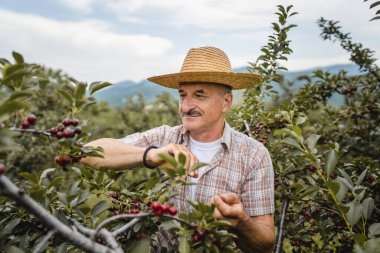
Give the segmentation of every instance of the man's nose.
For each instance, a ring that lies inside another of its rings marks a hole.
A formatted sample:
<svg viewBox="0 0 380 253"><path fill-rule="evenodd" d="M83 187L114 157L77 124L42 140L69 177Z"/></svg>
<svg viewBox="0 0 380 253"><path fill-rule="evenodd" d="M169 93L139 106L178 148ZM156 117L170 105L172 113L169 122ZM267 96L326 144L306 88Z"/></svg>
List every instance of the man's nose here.
<svg viewBox="0 0 380 253"><path fill-rule="evenodd" d="M180 106L181 110L186 112L195 107L195 105L194 101L190 98L184 98L180 100Z"/></svg>

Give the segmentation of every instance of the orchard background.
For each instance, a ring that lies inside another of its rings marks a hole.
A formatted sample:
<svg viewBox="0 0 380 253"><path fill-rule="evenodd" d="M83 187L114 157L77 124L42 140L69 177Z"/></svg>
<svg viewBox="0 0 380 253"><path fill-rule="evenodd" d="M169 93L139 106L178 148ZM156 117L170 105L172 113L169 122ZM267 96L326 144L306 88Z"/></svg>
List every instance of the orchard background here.
<svg viewBox="0 0 380 253"><path fill-rule="evenodd" d="M184 158L177 162L170 158L165 158L177 169L162 168L154 171L142 168L117 172L96 169L77 163L83 156L101 156L102 149L83 147L88 141L103 137L120 138L128 134L149 129L162 124L176 125L180 123L177 114L177 102L167 94L159 95L151 106L141 95L137 100L129 99L122 110L111 108L105 103L97 103L92 94L110 84L106 82L86 84L55 70L25 61L20 53L13 52L13 59L0 59L1 77L0 86L0 252L147 252L151 250L165 252L162 241L170 237L171 251L188 252L236 252L233 233L225 222L215 220L211 215L214 207L205 204L193 203L193 211L188 214L179 213L171 201L177 187L185 183L186 172L183 168ZM318 20L322 39L340 44L361 71L359 75L349 77L345 71L334 74L317 70L310 76L299 77L305 85L297 91L291 89L292 83L285 82L278 71L285 70L287 57L292 53L288 32L297 25L291 23L292 7L279 6L276 15L276 22L272 23L273 32L258 58L248 69L263 76L263 84L245 92L244 102L228 114L228 122L238 130L264 143L271 154L275 171L276 219L276 252L379 252L380 218L379 160L380 152L380 72L371 50L354 41L337 22L323 19ZM344 105L336 108L328 104L328 99L335 93L344 95ZM277 82L283 89L282 94L275 94L272 84ZM155 236L160 229L162 236Z"/></svg>

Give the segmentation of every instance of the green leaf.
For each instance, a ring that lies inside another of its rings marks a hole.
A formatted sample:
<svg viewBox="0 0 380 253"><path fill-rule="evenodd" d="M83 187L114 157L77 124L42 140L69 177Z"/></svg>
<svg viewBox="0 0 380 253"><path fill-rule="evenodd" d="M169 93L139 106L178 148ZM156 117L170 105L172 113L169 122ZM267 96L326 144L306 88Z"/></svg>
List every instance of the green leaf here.
<svg viewBox="0 0 380 253"><path fill-rule="evenodd" d="M44 178L46 178L47 174L49 174L49 173L54 171L56 169L54 168L49 168L45 170L41 173L41 174L39 182L40 185L41 183Z"/></svg>
<svg viewBox="0 0 380 253"><path fill-rule="evenodd" d="M57 247L54 252L55 253L63 253L67 252L67 242L62 243L59 247Z"/></svg>
<svg viewBox="0 0 380 253"><path fill-rule="evenodd" d="M9 100L13 100L19 98L29 97L34 93L31 91L22 90L20 91L16 91L12 92L11 96L10 96Z"/></svg>
<svg viewBox="0 0 380 253"><path fill-rule="evenodd" d="M74 95L76 100L79 100L83 98L85 94L87 85L84 83L78 83L75 89Z"/></svg>
<svg viewBox="0 0 380 253"><path fill-rule="evenodd" d="M358 180L356 182L356 186L359 186L362 182L365 176L368 169L367 169L363 171L358 178Z"/></svg>
<svg viewBox="0 0 380 253"><path fill-rule="evenodd" d="M338 201L342 201L345 197L348 191L348 187L344 181L345 181L345 179L340 177L336 177L338 178L334 181L338 183L339 183L339 190L336 194L336 197Z"/></svg>
<svg viewBox="0 0 380 253"><path fill-rule="evenodd" d="M369 197L369 198L364 199L362 203L363 209L363 216L366 220L370 218L371 217L374 206L374 199Z"/></svg>
<svg viewBox="0 0 380 253"><path fill-rule="evenodd" d="M83 194L82 194L76 202L74 206L77 206L81 204L85 201L90 197L92 196L92 193L91 192L87 192Z"/></svg>
<svg viewBox="0 0 380 253"><path fill-rule="evenodd" d="M345 205L345 206L349 208L347 213L346 214L347 219L349 223L353 226L359 221L362 215L362 205L357 201L355 200L351 202Z"/></svg>
<svg viewBox="0 0 380 253"><path fill-rule="evenodd" d="M146 238L144 238L136 243L134 247L129 251L127 252L136 253L146 253L151 251L150 248L150 240Z"/></svg>
<svg viewBox="0 0 380 253"><path fill-rule="evenodd" d="M182 153L180 153L178 157L179 163L183 165L185 165L186 161L186 156Z"/></svg>
<svg viewBox="0 0 380 253"><path fill-rule="evenodd" d="M24 253L24 250L21 249L15 246L11 246L7 248L5 252L6 253Z"/></svg>
<svg viewBox="0 0 380 253"><path fill-rule="evenodd" d="M338 161L337 152L334 150L329 150L327 154L326 153L325 162L325 171L328 176L330 176L334 170Z"/></svg>
<svg viewBox="0 0 380 253"><path fill-rule="evenodd" d="M353 237L356 244L364 244L362 243L366 240L366 236L364 234L358 233L356 235L355 233Z"/></svg>
<svg viewBox="0 0 380 253"><path fill-rule="evenodd" d="M10 100L12 101L7 101L0 105L0 122L4 121L6 119L12 114L20 110L29 108L31 106L30 103L29 103L25 101L15 100Z"/></svg>
<svg viewBox="0 0 380 253"><path fill-rule="evenodd" d="M283 140L281 141L284 143L294 147L302 151L302 149L298 142L294 139L290 137L288 137Z"/></svg>
<svg viewBox="0 0 380 253"><path fill-rule="evenodd" d="M95 82L91 83L91 84L89 88L90 94L91 95L97 91L109 86L113 85L112 84L108 82Z"/></svg>
<svg viewBox="0 0 380 253"><path fill-rule="evenodd" d="M95 217L97 216L108 208L108 202L105 200L103 200L99 202L92 208L91 213L92 216Z"/></svg>
<svg viewBox="0 0 380 253"><path fill-rule="evenodd" d="M209 164L200 162L196 164L191 167L190 170L191 172L197 170L202 167L206 166Z"/></svg>
<svg viewBox="0 0 380 253"><path fill-rule="evenodd" d="M57 92L63 96L68 101L70 105L72 105L74 100L73 101L73 96L67 91L63 89L57 89Z"/></svg>
<svg viewBox="0 0 380 253"><path fill-rule="evenodd" d="M325 183L326 185L333 193L335 196L338 193L340 186L339 182L333 181L328 181Z"/></svg>
<svg viewBox="0 0 380 253"><path fill-rule="evenodd" d="M3 229L0 233L0 237L3 237L5 235L11 234L13 229L20 223L21 219L20 218L16 218L12 220L3 228Z"/></svg>
<svg viewBox="0 0 380 253"><path fill-rule="evenodd" d="M339 170L342 175L347 181L351 187L351 190L354 186L354 184L350 176L344 171L340 169Z"/></svg>
<svg viewBox="0 0 380 253"><path fill-rule="evenodd" d="M294 132L296 135L293 134L293 136L301 137L302 135L302 131L300 127L295 125L289 127L294 131Z"/></svg>
<svg viewBox="0 0 380 253"><path fill-rule="evenodd" d="M181 237L180 239L179 248L179 252L182 253L190 253L190 244L189 240L185 237Z"/></svg>
<svg viewBox="0 0 380 253"><path fill-rule="evenodd" d="M66 193L58 192L57 193L58 198L61 202L62 203L66 206L68 205L67 197Z"/></svg>
<svg viewBox="0 0 380 253"><path fill-rule="evenodd" d="M380 223L373 223L375 224L371 224L371 225L368 229L368 236L369 238L373 238L375 236L380 234Z"/></svg>
<svg viewBox="0 0 380 253"><path fill-rule="evenodd" d="M21 176L26 179L31 183L35 185L38 185L39 183L39 178L35 176L37 175L26 172L23 172L18 174L20 176Z"/></svg>
<svg viewBox="0 0 380 253"><path fill-rule="evenodd" d="M177 167L177 162L173 156L171 156L164 154L159 154L159 158L160 157L164 160L170 164L175 168Z"/></svg>
<svg viewBox="0 0 380 253"><path fill-rule="evenodd" d="M17 63L18 64L22 64L24 63L24 59L22 55L20 53L13 51L12 54L14 58Z"/></svg>
<svg viewBox="0 0 380 253"><path fill-rule="evenodd" d="M316 149L315 148L318 141L321 136L322 135L311 134L306 140L306 142L305 140L307 146L312 153L316 153Z"/></svg>
<svg viewBox="0 0 380 253"><path fill-rule="evenodd" d="M303 124L307 119L307 117L305 116L299 115L301 116L298 116L296 120L296 124L297 126Z"/></svg>

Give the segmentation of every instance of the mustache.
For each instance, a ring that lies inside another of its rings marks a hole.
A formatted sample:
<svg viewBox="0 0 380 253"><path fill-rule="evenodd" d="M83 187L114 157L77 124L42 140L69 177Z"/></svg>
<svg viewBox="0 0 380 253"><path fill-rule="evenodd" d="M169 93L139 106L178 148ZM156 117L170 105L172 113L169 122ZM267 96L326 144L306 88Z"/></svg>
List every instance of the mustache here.
<svg viewBox="0 0 380 253"><path fill-rule="evenodd" d="M201 116L202 114L198 111L195 109L190 109L190 110L186 112L182 112L181 114L182 118L184 116Z"/></svg>

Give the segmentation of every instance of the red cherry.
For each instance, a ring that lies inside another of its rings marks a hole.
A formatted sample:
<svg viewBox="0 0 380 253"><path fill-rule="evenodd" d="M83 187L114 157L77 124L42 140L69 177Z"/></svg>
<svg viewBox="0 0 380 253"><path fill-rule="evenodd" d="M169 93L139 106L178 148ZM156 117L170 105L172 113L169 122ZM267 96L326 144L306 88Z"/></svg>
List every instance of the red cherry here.
<svg viewBox="0 0 380 253"><path fill-rule="evenodd" d="M58 132L59 131L55 128L53 128L49 130L49 133L53 135L54 137Z"/></svg>
<svg viewBox="0 0 380 253"><path fill-rule="evenodd" d="M57 134L55 136L59 139L63 138L65 136L63 132L57 132Z"/></svg>
<svg viewBox="0 0 380 253"><path fill-rule="evenodd" d="M35 124L37 119L35 115L34 114L30 114L32 115L29 115L26 119L30 125L34 125Z"/></svg>
<svg viewBox="0 0 380 253"><path fill-rule="evenodd" d="M151 206L150 206L152 210L156 211L157 210L161 210L161 204L157 202L152 202Z"/></svg>
<svg viewBox="0 0 380 253"><path fill-rule="evenodd" d="M22 129L26 129L30 127L30 125L28 121L26 120L28 119L25 119L22 124L21 127Z"/></svg>
<svg viewBox="0 0 380 253"><path fill-rule="evenodd" d="M161 209L163 212L167 212L170 207L169 206L165 204L166 205L162 205L161 208Z"/></svg>
<svg viewBox="0 0 380 253"><path fill-rule="evenodd" d="M68 118L67 118L62 121L62 122L65 127L66 125L66 127L71 125L72 123L72 119Z"/></svg>
<svg viewBox="0 0 380 253"><path fill-rule="evenodd" d="M80 122L76 119L72 119L71 122L72 127L73 126L77 126L79 123Z"/></svg>
<svg viewBox="0 0 380 253"><path fill-rule="evenodd" d="M5 166L2 164L0 164L0 175L4 173L5 171Z"/></svg>
<svg viewBox="0 0 380 253"><path fill-rule="evenodd" d="M162 217L161 216L163 215L163 211L160 209L159 209L154 212L156 216Z"/></svg>
<svg viewBox="0 0 380 253"><path fill-rule="evenodd" d="M199 241L200 239L198 235L196 234L197 235L193 235L192 238L192 242L194 243Z"/></svg>
<svg viewBox="0 0 380 253"><path fill-rule="evenodd" d="M81 134L82 131L80 127L78 127L74 129L74 133L77 134Z"/></svg>
<svg viewBox="0 0 380 253"><path fill-rule="evenodd" d="M65 129L63 132L64 137L67 138L73 138L75 135L74 131L73 131L69 129Z"/></svg>
<svg viewBox="0 0 380 253"><path fill-rule="evenodd" d="M177 214L177 212L178 212L176 208L172 207L171 206L168 210L168 213L173 216Z"/></svg>
<svg viewBox="0 0 380 253"><path fill-rule="evenodd" d="M62 157L63 156L57 156L55 159L55 161L58 165L63 166L64 166L71 163L71 161L72 161L70 157L66 156Z"/></svg>

